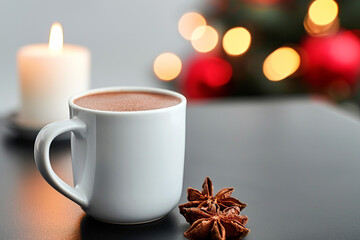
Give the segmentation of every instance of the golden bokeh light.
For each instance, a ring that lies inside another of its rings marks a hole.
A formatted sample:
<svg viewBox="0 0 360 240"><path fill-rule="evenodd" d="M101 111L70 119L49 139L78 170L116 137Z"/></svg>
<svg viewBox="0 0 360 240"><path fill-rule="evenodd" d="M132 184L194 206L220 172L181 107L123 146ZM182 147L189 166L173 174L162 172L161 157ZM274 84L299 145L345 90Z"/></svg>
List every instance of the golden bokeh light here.
<svg viewBox="0 0 360 240"><path fill-rule="evenodd" d="M289 76L295 72L299 67L301 61L300 56L297 51L292 48L288 47L281 47L270 54L265 60L263 66L263 71L265 76L271 81L279 81Z"/></svg>
<svg viewBox="0 0 360 240"><path fill-rule="evenodd" d="M218 42L218 34L217 32L213 27L209 26L202 26L197 28L196 28L192 34L191 39L191 43L194 49L197 51L202 53L209 52L215 48Z"/></svg>
<svg viewBox="0 0 360 240"><path fill-rule="evenodd" d="M246 52L250 46L251 42L251 36L250 32L246 29L242 27L236 27L231 29L226 32L223 38L223 42L222 42L225 52L230 55L240 55Z"/></svg>
<svg viewBox="0 0 360 240"><path fill-rule="evenodd" d="M155 74L160 80L169 81L174 79L180 74L182 67L182 63L179 57L173 53L167 52L159 55L155 60L153 66L153 70Z"/></svg>
<svg viewBox="0 0 360 240"><path fill-rule="evenodd" d="M178 23L178 30L179 32L185 39L190 40L192 39L192 34L196 28L203 26L206 26L206 21L204 17L200 14L196 12L188 12L181 17Z"/></svg>
<svg viewBox="0 0 360 240"><path fill-rule="evenodd" d="M333 0L314 0L316 1L312 2L309 8L308 13L310 19L314 24L319 25L327 25L333 22L337 16L338 14L338 7L337 3Z"/></svg>
<svg viewBox="0 0 360 240"><path fill-rule="evenodd" d="M49 43L49 50L52 52L57 53L62 51L63 47L63 32L61 24L57 22L56 22L52 24L50 32Z"/></svg>
<svg viewBox="0 0 360 240"><path fill-rule="evenodd" d="M340 27L339 19L337 18L335 18L335 20L329 24L325 25L317 25L311 21L311 20L308 15L306 15L303 24L305 29L307 33L311 36L318 37L330 35L335 33L338 32L338 31Z"/></svg>

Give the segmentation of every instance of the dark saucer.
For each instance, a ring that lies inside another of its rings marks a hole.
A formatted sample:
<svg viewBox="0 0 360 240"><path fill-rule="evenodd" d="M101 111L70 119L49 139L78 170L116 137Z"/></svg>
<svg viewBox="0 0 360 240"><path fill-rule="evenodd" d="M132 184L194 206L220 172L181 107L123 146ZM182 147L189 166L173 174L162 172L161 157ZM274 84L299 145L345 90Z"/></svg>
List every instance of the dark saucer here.
<svg viewBox="0 0 360 240"><path fill-rule="evenodd" d="M16 112L8 115L4 118L6 126L9 131L8 132L14 137L26 140L33 141L37 138L36 137L41 129L41 128L26 126L20 124L17 119L18 115ZM70 133L67 133L63 134L59 135L61 136L56 137L54 141L66 141L70 139Z"/></svg>

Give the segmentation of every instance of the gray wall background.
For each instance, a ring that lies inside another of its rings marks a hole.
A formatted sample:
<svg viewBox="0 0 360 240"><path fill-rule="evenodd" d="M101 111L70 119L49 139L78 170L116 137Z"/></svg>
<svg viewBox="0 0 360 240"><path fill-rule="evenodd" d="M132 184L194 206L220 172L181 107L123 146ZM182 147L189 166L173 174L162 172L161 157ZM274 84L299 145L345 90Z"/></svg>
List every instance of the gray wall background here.
<svg viewBox="0 0 360 240"><path fill-rule="evenodd" d="M167 51L171 51L182 57L191 51L191 46L179 34L177 28L178 19L186 12L193 10L198 11L202 9L205 0L196 1L190 0L134 0L130 1L110 0L59 0L55 1L45 0L0 0L0 114L3 115L16 110L19 102L19 94L16 63L16 52L22 45L47 42L51 25L55 20L62 24L64 31L64 42L86 46L92 51L92 88L119 85L167 86L161 84L156 78L152 71L153 61L158 54Z"/></svg>

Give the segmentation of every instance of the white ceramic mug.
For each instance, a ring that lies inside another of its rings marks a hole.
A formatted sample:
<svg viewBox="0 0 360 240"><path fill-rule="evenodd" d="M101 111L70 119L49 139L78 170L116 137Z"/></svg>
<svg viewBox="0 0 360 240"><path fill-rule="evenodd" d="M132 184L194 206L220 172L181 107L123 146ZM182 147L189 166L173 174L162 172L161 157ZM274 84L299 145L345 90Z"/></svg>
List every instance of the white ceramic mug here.
<svg viewBox="0 0 360 240"><path fill-rule="evenodd" d="M186 98L180 94L172 91L154 88L140 87L115 87L110 88L91 90L73 97L69 101L71 119L52 123L43 128L38 135L35 144L34 154L37 167L47 182L58 191L82 207L87 214L99 220L112 223L131 224L153 221L166 215L178 204L182 190L185 142L185 130ZM81 107L73 103L75 99L92 93L113 92L119 91L135 91L167 94L178 98L182 101L176 105L159 109L140 111L119 112L94 110ZM49 149L51 143L58 134L71 131L72 164L74 183L75 188L67 184L56 175L51 166L49 156Z"/></svg>

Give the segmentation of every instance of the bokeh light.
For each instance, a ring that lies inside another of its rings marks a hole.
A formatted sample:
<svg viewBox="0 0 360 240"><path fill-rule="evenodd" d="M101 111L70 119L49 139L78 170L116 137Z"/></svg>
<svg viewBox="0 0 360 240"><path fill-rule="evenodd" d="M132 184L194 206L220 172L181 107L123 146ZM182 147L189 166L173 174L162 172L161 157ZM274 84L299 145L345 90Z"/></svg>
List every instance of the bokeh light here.
<svg viewBox="0 0 360 240"><path fill-rule="evenodd" d="M333 88L332 92L334 93L334 86L339 86L339 89L346 89L340 91L347 92L346 87L341 87L341 84L338 84L339 81L345 81L348 86L353 90L357 89L360 70L360 38L352 31L340 31L340 32L330 36L324 37L308 37L303 40L302 47L304 73L304 80L313 90L322 91ZM330 86L333 82L337 82L337 84Z"/></svg>
<svg viewBox="0 0 360 240"><path fill-rule="evenodd" d="M156 75L160 80L169 81L174 79L180 74L182 67L182 63L179 57L173 53L168 52L160 54L154 61L153 68L154 72Z"/></svg>
<svg viewBox="0 0 360 240"><path fill-rule="evenodd" d="M223 38L223 42L222 42L225 52L230 55L239 55L245 53L248 49L251 43L251 36L250 32L246 29L242 27L236 27L231 29L226 32Z"/></svg>
<svg viewBox="0 0 360 240"><path fill-rule="evenodd" d="M210 56L209 54L198 54L191 57L183 74L181 84L182 91L186 97L191 99L207 97L218 97L225 96L229 93L230 87L228 84L232 77L233 71L231 64L227 61L219 57Z"/></svg>
<svg viewBox="0 0 360 240"><path fill-rule="evenodd" d="M188 12L181 17L178 23L178 30L179 32L185 39L190 40L192 39L192 35L195 29L202 26L206 26L206 21L204 17L200 14L196 12Z"/></svg>
<svg viewBox="0 0 360 240"><path fill-rule="evenodd" d="M338 14L338 6L336 2L332 0L314 0L316 1L312 2L309 8L308 13L310 19L314 24L319 25L327 25L334 21Z"/></svg>
<svg viewBox="0 0 360 240"><path fill-rule="evenodd" d="M230 64L230 63L223 59L213 57L215 58L210 58L203 66L203 81L208 85L212 87L219 87L224 85L229 82L232 76L232 68Z"/></svg>
<svg viewBox="0 0 360 240"><path fill-rule="evenodd" d="M209 26L203 26L196 28L192 34L191 39L191 43L194 49L199 52L206 53L204 52L209 52L215 48L218 42L218 34L217 32L213 27Z"/></svg>
<svg viewBox="0 0 360 240"><path fill-rule="evenodd" d="M301 60L299 54L293 48L287 47L281 47L270 54L265 60L263 66L263 71L265 76L271 81L279 81L289 76L295 72L299 68Z"/></svg>
<svg viewBox="0 0 360 240"><path fill-rule="evenodd" d="M334 34L339 31L340 26L339 19L337 18L335 18L335 20L329 24L325 25L317 25L311 21L311 20L308 15L306 15L303 24L305 29L310 36L319 37L326 36Z"/></svg>

